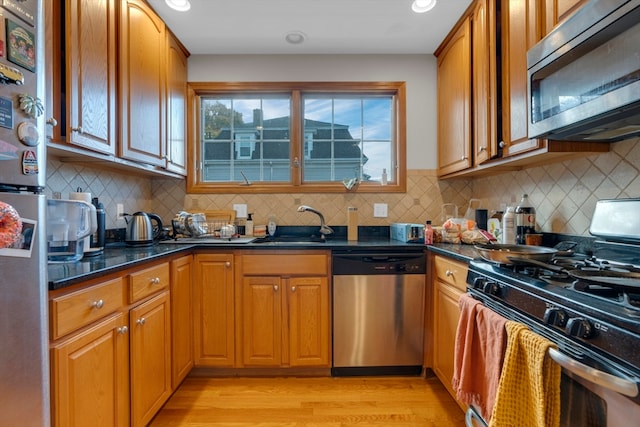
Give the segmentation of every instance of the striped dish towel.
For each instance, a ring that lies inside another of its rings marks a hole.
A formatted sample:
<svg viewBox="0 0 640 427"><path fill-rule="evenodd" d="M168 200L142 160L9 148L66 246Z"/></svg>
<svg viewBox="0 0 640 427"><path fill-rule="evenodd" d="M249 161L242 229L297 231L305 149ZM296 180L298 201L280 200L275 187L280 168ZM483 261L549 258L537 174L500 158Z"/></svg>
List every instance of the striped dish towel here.
<svg viewBox="0 0 640 427"><path fill-rule="evenodd" d="M532 332L525 326L517 322L507 321L505 326L507 331L507 347L495 403L489 425L491 427L558 427L560 422L560 385L561 367L547 356L548 348L554 346L549 340Z"/></svg>

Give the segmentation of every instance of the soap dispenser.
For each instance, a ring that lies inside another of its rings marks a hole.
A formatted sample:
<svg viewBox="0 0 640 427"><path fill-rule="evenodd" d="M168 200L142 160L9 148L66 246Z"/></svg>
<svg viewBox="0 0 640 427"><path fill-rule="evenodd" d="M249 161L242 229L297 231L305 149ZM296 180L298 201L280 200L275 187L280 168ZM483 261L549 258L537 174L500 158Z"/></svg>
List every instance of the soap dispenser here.
<svg viewBox="0 0 640 427"><path fill-rule="evenodd" d="M275 235L276 229L276 222L274 213L269 215L269 220L267 226L267 230L269 235L272 237Z"/></svg>

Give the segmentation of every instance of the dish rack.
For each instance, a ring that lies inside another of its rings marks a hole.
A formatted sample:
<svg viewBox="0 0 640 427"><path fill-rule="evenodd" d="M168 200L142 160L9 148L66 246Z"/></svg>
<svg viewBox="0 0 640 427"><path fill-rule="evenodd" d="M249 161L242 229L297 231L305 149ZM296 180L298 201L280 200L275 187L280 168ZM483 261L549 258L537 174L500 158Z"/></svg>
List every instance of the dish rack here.
<svg viewBox="0 0 640 427"><path fill-rule="evenodd" d="M191 214L186 212L181 212L176 218L171 221L174 229L174 234L178 235L189 236L197 238L220 238L223 227L228 226L233 226L235 218L235 210L223 210L221 211L207 211L200 213Z"/></svg>
<svg viewBox="0 0 640 427"><path fill-rule="evenodd" d="M193 219L187 223L187 228L193 237L203 238L220 237L220 232L222 227L228 225L230 222L223 220L203 220Z"/></svg>

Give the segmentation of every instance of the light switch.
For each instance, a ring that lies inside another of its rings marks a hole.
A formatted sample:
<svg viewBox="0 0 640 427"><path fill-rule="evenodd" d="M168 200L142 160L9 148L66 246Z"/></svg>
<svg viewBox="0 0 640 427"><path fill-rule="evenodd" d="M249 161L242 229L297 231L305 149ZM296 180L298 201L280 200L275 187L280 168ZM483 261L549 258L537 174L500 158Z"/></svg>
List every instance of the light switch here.
<svg viewBox="0 0 640 427"><path fill-rule="evenodd" d="M233 204L233 208L236 212L236 217L241 218L247 218L247 204Z"/></svg>
<svg viewBox="0 0 640 427"><path fill-rule="evenodd" d="M385 203L375 203L374 206L374 217L387 217L388 215L387 211L389 206Z"/></svg>

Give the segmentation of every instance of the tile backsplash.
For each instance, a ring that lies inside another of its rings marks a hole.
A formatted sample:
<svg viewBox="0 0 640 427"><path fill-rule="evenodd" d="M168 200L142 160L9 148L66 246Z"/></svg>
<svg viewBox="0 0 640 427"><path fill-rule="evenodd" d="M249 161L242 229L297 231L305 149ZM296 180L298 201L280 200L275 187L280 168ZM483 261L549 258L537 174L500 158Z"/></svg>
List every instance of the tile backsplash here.
<svg viewBox="0 0 640 427"><path fill-rule="evenodd" d="M527 193L537 210L538 227L543 231L587 236L592 212L597 199L612 198L640 197L640 139L612 143L610 152L485 178L450 180L438 180L434 170L409 170L407 174L407 192L403 194L267 194L245 195L221 194L186 194L184 181L167 178L146 178L106 169L102 170L76 163L64 163L50 158L47 164L47 194L50 198L54 192L61 192L63 199L79 187L100 198L107 210L107 228L123 227L123 223L115 219L115 203L123 203L125 212L148 211L158 213L166 223L180 210L227 209L238 203L247 203L249 212L253 212L256 224L266 223L269 214L275 214L278 223L286 225L315 225L317 216L296 211L298 204L306 204L322 211L329 225L346 225L348 206L358 207L360 225L385 225L391 222L423 222L429 218L436 224L442 223L441 209L442 203L454 203L463 214L470 198L482 199L483 207L494 210L506 205L517 203L523 193ZM387 203L388 218L373 218L373 203Z"/></svg>

